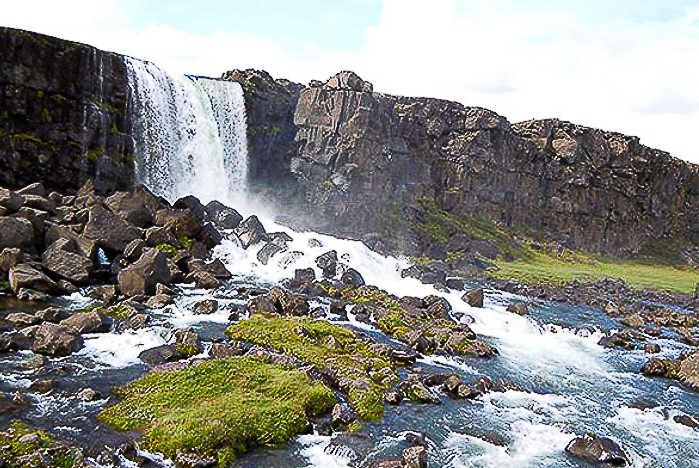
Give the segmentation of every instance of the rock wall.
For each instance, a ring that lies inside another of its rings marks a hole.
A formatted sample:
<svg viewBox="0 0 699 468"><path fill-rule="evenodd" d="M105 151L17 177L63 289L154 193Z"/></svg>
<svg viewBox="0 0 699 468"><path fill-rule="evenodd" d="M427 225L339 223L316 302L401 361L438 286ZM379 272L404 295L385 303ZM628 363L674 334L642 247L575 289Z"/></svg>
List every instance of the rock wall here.
<svg viewBox="0 0 699 468"><path fill-rule="evenodd" d="M93 178L98 192L109 192L133 185L133 141L129 134L130 130L127 77L123 57L114 53L104 52L89 46L42 35L9 28L0 28L0 185L12 188L18 188L40 180L50 190L76 190L88 179Z"/></svg>
<svg viewBox="0 0 699 468"><path fill-rule="evenodd" d="M262 160L275 171L258 175L260 184L273 188L277 173L291 169L306 210L315 213L312 227L304 217L291 216L301 227L311 227L333 233L371 239L380 237L390 246L412 254L428 251L442 257L449 251L469 251L469 238L458 239L459 232L447 232L449 240L440 243L417 227L431 218L421 200L435 200L431 207L454 219L488 218L513 231L525 232L530 236L603 253L628 255L650 240L670 237L699 242L699 168L640 144L638 138L581 126L557 120L529 121L514 125L492 111L437 99L399 97L375 93L369 83L350 72L341 72L324 83L313 82L307 87L293 87L298 96L293 114L293 128L284 126L286 138L283 153L261 152L253 143L250 147L251 160ZM249 115L260 113L256 106L277 101L274 89L262 101L248 100ZM241 72L234 78L242 82L252 71ZM285 99L286 119L293 99ZM289 201L289 192L278 194L278 199ZM289 140L295 130L295 145ZM254 125L265 125L264 117Z"/></svg>

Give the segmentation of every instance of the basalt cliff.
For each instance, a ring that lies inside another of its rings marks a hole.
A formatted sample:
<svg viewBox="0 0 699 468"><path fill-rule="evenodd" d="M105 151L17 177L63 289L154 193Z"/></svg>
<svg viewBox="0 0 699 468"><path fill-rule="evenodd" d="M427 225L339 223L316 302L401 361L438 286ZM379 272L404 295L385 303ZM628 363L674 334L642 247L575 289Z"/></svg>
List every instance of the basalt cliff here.
<svg viewBox="0 0 699 468"><path fill-rule="evenodd" d="M262 70L236 70L224 73L222 79L238 81L245 91L251 188L271 201L283 218L294 225L365 240L377 248L439 258L477 254L498 255L498 246L482 240L478 232L492 225L507 232L607 254L629 256L650 241L671 238L699 245L699 167L642 145L636 137L581 126L556 119L530 121L514 124L490 110L438 99L392 96L373 91L372 85L351 72L341 72L324 82L311 82L308 86L272 77ZM134 145L130 121L128 74L123 56L79 44L19 30L0 28L0 185L17 188L38 180L51 189L76 190L87 178L94 178L96 191L107 194L134 184Z"/></svg>

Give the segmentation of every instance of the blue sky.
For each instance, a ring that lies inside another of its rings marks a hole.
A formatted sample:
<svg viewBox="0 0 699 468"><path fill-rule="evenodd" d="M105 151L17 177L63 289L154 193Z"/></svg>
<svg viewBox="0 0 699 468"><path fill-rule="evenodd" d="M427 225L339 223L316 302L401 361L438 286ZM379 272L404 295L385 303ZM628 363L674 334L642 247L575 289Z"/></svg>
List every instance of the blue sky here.
<svg viewBox="0 0 699 468"><path fill-rule="evenodd" d="M214 76L234 68L262 68L275 76L306 83L312 79L324 80L341 69L351 69L373 83L375 90L387 93L438 97L495 110L513 122L534 118L557 117L577 123L637 135L647 145L664 149L679 157L699 162L699 150L694 140L699 117L699 0L574 0L564 1L542 0L295 0L196 1L134 0L24 0L3 5L0 24L37 31L146 59L174 72Z"/></svg>

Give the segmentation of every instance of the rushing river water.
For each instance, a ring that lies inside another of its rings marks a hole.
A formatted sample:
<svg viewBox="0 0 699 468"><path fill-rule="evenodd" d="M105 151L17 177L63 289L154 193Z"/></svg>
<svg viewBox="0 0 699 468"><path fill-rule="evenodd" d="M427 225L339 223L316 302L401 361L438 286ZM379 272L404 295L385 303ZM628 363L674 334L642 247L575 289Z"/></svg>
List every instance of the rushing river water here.
<svg viewBox="0 0 699 468"><path fill-rule="evenodd" d="M532 312L524 317L504 311L515 296L487 289L485 308L471 308L459 298L463 292L444 293L410 278L402 278L399 271L408 265L406 260L379 255L358 242L307 232L297 232L263 219L267 232L286 231L292 238L287 251L277 254L264 266L255 257L261 245L242 250L230 234L214 252L235 276L225 286L212 292L181 286L176 304L151 312L155 320L152 327L136 331L87 335L85 348L68 358L52 359L40 373L27 367L35 357L28 351L0 356L0 391L28 393L32 401L21 417L85 448L94 457L105 445L114 448L131 437L97 424L96 415L105 404L112 388L144 375L148 370L138 359L139 352L168 342L175 328L193 327L206 341L221 339L230 317L226 306L244 304L237 292L239 288L269 286L292 277L295 269L310 267L320 273L313 260L333 248L344 263L360 271L368 283L400 296L443 295L478 335L498 348L501 354L491 359L427 356L418 365L432 372L456 372L466 379L486 375L507 391L491 393L472 401L443 398L441 406L404 403L398 407L387 407L382 421L366 423L358 434L303 435L278 448L253 450L239 459L240 466L314 466L319 467L368 466L372 461L402 452L408 432L426 433L430 466L518 467L535 466L582 466L563 452L566 445L576 434L592 431L620 442L636 467L699 467L699 439L695 430L672 421L675 414L699 414L699 396L668 380L646 378L637 372L647 356L641 351L604 350L597 341L619 325L597 309L532 300ZM205 201L216 199L231 203L244 199L247 164L243 95L238 84L194 78L172 78L154 65L133 60L130 64L140 180L171 201L190 192ZM78 309L92 303L85 292L56 300L56 306ZM194 303L214 297L222 307L213 315L193 315ZM371 326L354 321L350 311L348 325L382 342L390 339ZM33 381L54 378L57 386L46 395L29 389ZM86 386L99 391L105 398L86 403L75 395ZM684 347L674 342L658 339L663 355L674 356ZM168 461L150 453L155 466L170 466ZM0 310L17 310L27 304L6 303ZM0 424L18 415L1 414ZM320 302L330 321L329 304ZM123 460L122 466L134 466Z"/></svg>

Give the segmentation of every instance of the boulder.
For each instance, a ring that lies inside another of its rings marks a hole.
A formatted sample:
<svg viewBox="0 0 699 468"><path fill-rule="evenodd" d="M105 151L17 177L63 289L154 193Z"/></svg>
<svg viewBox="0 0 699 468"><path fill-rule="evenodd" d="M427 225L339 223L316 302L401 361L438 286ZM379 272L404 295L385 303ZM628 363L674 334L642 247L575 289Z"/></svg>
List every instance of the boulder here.
<svg viewBox="0 0 699 468"><path fill-rule="evenodd" d="M22 251L18 248L5 248L0 251L0 276L4 276L15 266L21 262L22 258Z"/></svg>
<svg viewBox="0 0 699 468"><path fill-rule="evenodd" d="M450 313L452 309L451 305L448 300L442 297L438 296L431 295L423 298L424 305L426 306L427 310L431 317L436 318L440 318L449 319L450 317L449 313Z"/></svg>
<svg viewBox="0 0 699 468"><path fill-rule="evenodd" d="M11 288L17 295L21 289L33 290L39 292L51 294L56 293L60 293L60 288L57 283L36 268L29 264L24 263L15 266L11 268L8 276Z"/></svg>
<svg viewBox="0 0 699 468"><path fill-rule="evenodd" d="M277 253L282 252L287 249L272 242L268 242L258 251L257 256L258 261L264 265L267 265L270 259Z"/></svg>
<svg viewBox="0 0 699 468"><path fill-rule="evenodd" d="M54 357L60 357L67 356L82 348L84 343L82 338L78 332L73 329L63 325L59 325L51 323L44 323L37 326L32 334L33 340L31 347L33 352Z"/></svg>
<svg viewBox="0 0 699 468"><path fill-rule="evenodd" d="M123 257L127 260L131 262L138 260L141 256L144 250L147 246L146 242L142 239L139 238L132 241L126 246L123 253ZM146 233L146 238L148 235L148 230Z"/></svg>
<svg viewBox="0 0 699 468"><path fill-rule="evenodd" d="M37 316L21 312L17 312L15 313L10 313L5 317L5 321L11 325L16 328L22 328L38 324L42 321Z"/></svg>
<svg viewBox="0 0 699 468"><path fill-rule="evenodd" d="M210 357L214 359L240 356L246 353L248 349L248 346L246 346L241 343L215 343L211 345L209 352Z"/></svg>
<svg viewBox="0 0 699 468"><path fill-rule="evenodd" d="M213 299L207 299L199 302L195 304L191 312L196 315L209 315L215 313L218 309L218 302Z"/></svg>
<svg viewBox="0 0 699 468"><path fill-rule="evenodd" d="M694 390L699 391L699 351L694 351L682 359L681 362L679 372L679 380Z"/></svg>
<svg viewBox="0 0 699 468"><path fill-rule="evenodd" d="M121 293L127 296L132 296L151 295L155 294L156 287L158 283L169 284L171 280L171 274L166 255L156 249L147 249L142 255L137 262L126 268L121 270L118 275L118 282Z"/></svg>
<svg viewBox="0 0 699 468"><path fill-rule="evenodd" d="M39 196L35 195L24 195L23 198L23 207L31 208L40 211L54 214L56 210L55 204L50 200L44 197Z"/></svg>
<svg viewBox="0 0 699 468"><path fill-rule="evenodd" d="M434 284L438 283L443 284L446 282L446 272L441 269L429 266L421 265L413 265L401 271L401 276L404 278L414 278L426 284Z"/></svg>
<svg viewBox="0 0 699 468"><path fill-rule="evenodd" d="M151 247L155 247L159 245L166 244L173 246L177 243L177 239L170 229L168 227L156 226L152 226L145 231L145 244ZM127 249L130 246L138 248L138 244L133 245L136 242L141 241L141 239L136 239L127 245ZM124 252L126 255L126 247Z"/></svg>
<svg viewBox="0 0 699 468"><path fill-rule="evenodd" d="M170 228L177 238L181 238L186 237L190 239L195 239L201 231L202 223L196 215L187 209L176 209L167 208L157 211L155 218L155 225Z"/></svg>
<svg viewBox="0 0 699 468"><path fill-rule="evenodd" d="M188 195L177 200L173 205L174 208L179 209L184 209L188 210L203 224L206 220L208 216L207 211L205 207L198 198L192 195Z"/></svg>
<svg viewBox="0 0 699 468"><path fill-rule="evenodd" d="M337 252L334 250L325 253L317 257L315 261L316 265L320 268L322 272L324 277L329 278L333 278L337 273L337 265L338 261Z"/></svg>
<svg viewBox="0 0 699 468"><path fill-rule="evenodd" d="M24 249L33 245L35 233L32 223L26 219L22 218L6 217L0 217L0 251L6 248L15 248Z"/></svg>
<svg viewBox="0 0 699 468"><path fill-rule="evenodd" d="M105 203L109 209L123 219L136 226L142 228L146 228L153 224L154 210L159 203L153 201L153 199L148 200L134 193L122 192L116 192L105 200Z"/></svg>
<svg viewBox="0 0 699 468"><path fill-rule="evenodd" d="M62 320L68 318L70 315L70 313L62 309L54 307L48 307L50 308L43 309L36 312L35 315L40 321L58 323Z"/></svg>
<svg viewBox="0 0 699 468"><path fill-rule="evenodd" d="M237 236L243 248L246 249L250 246L266 239L267 235L266 230L257 217L253 215L248 218L244 221L236 228L234 230L235 235Z"/></svg>
<svg viewBox="0 0 699 468"><path fill-rule="evenodd" d="M408 382L405 391L406 396L412 401L420 403L440 404L441 402L438 396L433 393L426 385L418 380Z"/></svg>
<svg viewBox="0 0 699 468"><path fill-rule="evenodd" d="M529 313L529 306L527 302L520 301L516 301L508 305L506 310L509 312L514 313L518 315L525 315Z"/></svg>
<svg viewBox="0 0 699 468"><path fill-rule="evenodd" d="M474 307L482 308L484 304L484 292L482 288L473 289L468 291L462 296L462 300L468 304L469 306Z"/></svg>
<svg viewBox="0 0 699 468"><path fill-rule="evenodd" d="M303 269L295 269L293 281L298 284L313 283L316 279L316 274L312 268L307 268Z"/></svg>
<svg viewBox="0 0 699 468"><path fill-rule="evenodd" d="M217 201L212 201L206 205L206 210L208 217L208 219L221 229L236 229L244 218L235 210L224 205Z"/></svg>
<svg viewBox="0 0 699 468"><path fill-rule="evenodd" d="M424 446L415 446L406 449L403 451L402 462L402 468L427 468L427 452Z"/></svg>
<svg viewBox="0 0 699 468"><path fill-rule="evenodd" d="M163 345L143 351L138 356L141 361L152 367L175 361L181 360L184 356L176 349L175 345L169 344L167 345Z"/></svg>
<svg viewBox="0 0 699 468"><path fill-rule="evenodd" d="M202 270L198 270L188 274L185 278L185 282L190 283L194 283L198 288L207 289L215 289L222 285L221 283L214 275L207 271Z"/></svg>
<svg viewBox="0 0 699 468"><path fill-rule="evenodd" d="M465 286L465 282L463 279L459 278L447 278L445 285L450 289L459 291L463 290Z"/></svg>
<svg viewBox="0 0 699 468"><path fill-rule="evenodd" d="M304 316L309 314L309 304L305 296L292 293L285 289L278 286L274 286L267 295L271 300L278 312L284 315L295 316Z"/></svg>
<svg viewBox="0 0 699 468"><path fill-rule="evenodd" d="M172 304L175 302L173 296L165 294L157 294L156 290L156 294L148 299L145 304L147 308L156 309L160 309Z"/></svg>
<svg viewBox="0 0 699 468"><path fill-rule="evenodd" d="M211 249L220 244L223 239L223 235L219 231L213 224L209 222L205 222L202 227L197 237L198 240L205 245L207 249Z"/></svg>
<svg viewBox="0 0 699 468"><path fill-rule="evenodd" d="M22 205L23 201L23 197L17 193L0 187L0 207L5 208L7 214L9 214L19 210Z"/></svg>
<svg viewBox="0 0 699 468"><path fill-rule="evenodd" d="M84 228L83 235L85 238L97 241L100 246L107 250L114 252L122 252L129 243L134 240L141 237L141 231L128 221L110 211L102 205L98 203L91 206L88 210L88 221Z"/></svg>
<svg viewBox="0 0 699 468"><path fill-rule="evenodd" d="M617 443L610 439L605 437L600 437L591 433L589 433L582 436L578 436L569 443L565 449L566 452L575 457L592 464L606 466L618 466L622 467L630 464L628 457Z"/></svg>
<svg viewBox="0 0 699 468"><path fill-rule="evenodd" d="M18 194L28 196L28 195L42 197L47 197L47 192L44 186L41 182L36 182L31 184L30 184L17 191Z"/></svg>
<svg viewBox="0 0 699 468"><path fill-rule="evenodd" d="M73 242L67 239L59 239L50 246L42 255L42 263L45 269L65 279L77 284L86 284L89 280L93 266L92 262L83 256L75 252L76 249L72 247Z"/></svg>
<svg viewBox="0 0 699 468"><path fill-rule="evenodd" d="M331 415L331 425L333 429L345 429L351 424L357 420L357 416L353 409L349 405L345 404L337 403L333 408Z"/></svg>
<svg viewBox="0 0 699 468"><path fill-rule="evenodd" d="M356 270L352 268L348 268L342 275L341 278L341 282L349 286L357 288L365 285L365 281L362 275Z"/></svg>
<svg viewBox="0 0 699 468"><path fill-rule="evenodd" d="M82 334L85 333L102 333L109 332L111 324L111 320L95 310L90 310L88 311L78 312L65 319L60 322L60 325L68 327Z"/></svg>

